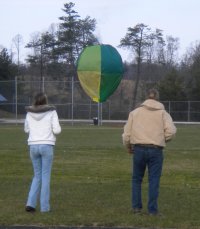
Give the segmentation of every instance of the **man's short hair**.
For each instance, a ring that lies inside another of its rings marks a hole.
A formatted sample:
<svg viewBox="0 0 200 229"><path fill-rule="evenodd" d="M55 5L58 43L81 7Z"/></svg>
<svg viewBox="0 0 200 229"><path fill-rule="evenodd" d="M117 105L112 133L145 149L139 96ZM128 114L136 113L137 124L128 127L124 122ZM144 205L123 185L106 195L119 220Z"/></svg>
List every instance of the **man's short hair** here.
<svg viewBox="0 0 200 229"><path fill-rule="evenodd" d="M153 88L154 89L149 89L147 96L148 100L149 99L159 100L159 94L158 90Z"/></svg>

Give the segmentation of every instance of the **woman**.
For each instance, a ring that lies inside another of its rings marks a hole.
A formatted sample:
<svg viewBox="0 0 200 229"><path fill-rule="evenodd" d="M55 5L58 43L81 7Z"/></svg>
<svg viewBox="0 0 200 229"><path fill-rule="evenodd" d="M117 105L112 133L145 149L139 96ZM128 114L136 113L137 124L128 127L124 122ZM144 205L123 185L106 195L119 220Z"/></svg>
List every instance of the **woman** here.
<svg viewBox="0 0 200 229"><path fill-rule="evenodd" d="M61 128L59 122L57 113L54 106L47 105L47 97L44 93L40 93L35 96L33 106L26 107L27 113L24 126L24 131L29 134L28 140L28 144L30 148L30 157L33 165L34 175L30 189L26 206L25 210L28 212L35 212L38 198L40 195L40 208L41 212L50 212L50 206L49 202L50 196L50 180L52 164L53 161L54 147L56 140L55 134L59 134L61 132Z"/></svg>

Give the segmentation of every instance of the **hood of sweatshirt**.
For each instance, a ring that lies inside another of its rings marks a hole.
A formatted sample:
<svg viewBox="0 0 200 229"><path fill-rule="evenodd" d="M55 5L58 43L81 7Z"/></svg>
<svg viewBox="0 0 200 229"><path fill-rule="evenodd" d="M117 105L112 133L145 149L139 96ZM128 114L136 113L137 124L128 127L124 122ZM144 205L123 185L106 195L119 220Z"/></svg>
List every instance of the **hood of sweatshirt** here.
<svg viewBox="0 0 200 229"><path fill-rule="evenodd" d="M26 111L28 112L31 117L37 121L39 121L45 117L49 111L51 111L55 110L55 107L50 105L41 105L37 106L31 106L25 107Z"/></svg>
<svg viewBox="0 0 200 229"><path fill-rule="evenodd" d="M153 99L148 99L144 101L141 105L141 107L143 107L149 110L165 110L164 105L161 103Z"/></svg>
<svg viewBox="0 0 200 229"><path fill-rule="evenodd" d="M30 112L28 113L32 119L35 119L33 120L39 121L43 119L47 114L48 112L49 114L48 110L47 112L41 113L34 113Z"/></svg>

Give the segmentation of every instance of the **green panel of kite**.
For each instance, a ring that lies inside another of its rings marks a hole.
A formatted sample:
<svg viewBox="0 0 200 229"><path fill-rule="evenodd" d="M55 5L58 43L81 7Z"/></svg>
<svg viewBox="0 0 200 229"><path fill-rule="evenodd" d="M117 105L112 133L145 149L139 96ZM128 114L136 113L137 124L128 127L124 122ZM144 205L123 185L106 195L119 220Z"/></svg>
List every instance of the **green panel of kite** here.
<svg viewBox="0 0 200 229"><path fill-rule="evenodd" d="M115 91L119 84L123 76L123 65L122 60L120 55L116 49L110 45L96 45L90 46L85 48L80 55L78 59L77 65L77 69L78 77L80 81L81 85L84 90L93 101L98 102L103 102Z"/></svg>

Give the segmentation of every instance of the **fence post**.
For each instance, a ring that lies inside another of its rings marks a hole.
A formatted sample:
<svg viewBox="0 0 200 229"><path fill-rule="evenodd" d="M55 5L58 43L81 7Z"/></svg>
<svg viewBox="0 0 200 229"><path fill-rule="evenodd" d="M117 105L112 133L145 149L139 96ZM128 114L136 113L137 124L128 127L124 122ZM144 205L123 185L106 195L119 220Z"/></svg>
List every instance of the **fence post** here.
<svg viewBox="0 0 200 229"><path fill-rule="evenodd" d="M18 102L17 104L18 97L17 84L17 76L15 76L15 121L17 126L18 112Z"/></svg>
<svg viewBox="0 0 200 229"><path fill-rule="evenodd" d="M98 126L102 125L102 103L98 102Z"/></svg>
<svg viewBox="0 0 200 229"><path fill-rule="evenodd" d="M190 101L188 101L188 123L190 120Z"/></svg>
<svg viewBox="0 0 200 229"><path fill-rule="evenodd" d="M42 92L45 93L45 77L43 75L42 80Z"/></svg>
<svg viewBox="0 0 200 229"><path fill-rule="evenodd" d="M71 107L71 123L73 127L74 123L74 78L72 75L71 88L71 104L72 102Z"/></svg>
<svg viewBox="0 0 200 229"><path fill-rule="evenodd" d="M100 124L100 103L98 102L97 107L97 111L98 123L98 127Z"/></svg>
<svg viewBox="0 0 200 229"><path fill-rule="evenodd" d="M108 118L110 121L110 99L108 102Z"/></svg>
<svg viewBox="0 0 200 229"><path fill-rule="evenodd" d="M91 113L92 107L91 109L92 104L90 99L89 110L89 119L91 119Z"/></svg>
<svg viewBox="0 0 200 229"><path fill-rule="evenodd" d="M102 125L102 114L103 106L102 105L104 104L100 103L100 125Z"/></svg>

